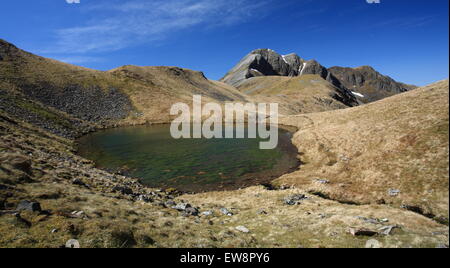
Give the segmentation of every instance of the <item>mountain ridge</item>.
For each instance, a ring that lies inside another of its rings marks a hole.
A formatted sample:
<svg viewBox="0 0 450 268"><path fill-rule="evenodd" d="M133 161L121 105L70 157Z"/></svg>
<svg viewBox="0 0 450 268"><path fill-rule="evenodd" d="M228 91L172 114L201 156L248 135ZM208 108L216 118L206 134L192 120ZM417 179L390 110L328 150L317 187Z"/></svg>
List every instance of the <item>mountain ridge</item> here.
<svg viewBox="0 0 450 268"><path fill-rule="evenodd" d="M355 68L339 67L338 66L327 68L322 65L316 60L306 60L294 53L282 55L271 49L257 49L252 51L241 59L225 76L219 80L239 88L245 81L253 77L266 76L285 76L292 77L310 74L318 75L336 87L344 94L349 92L361 103L366 103L382 99L389 96L416 88L415 86L408 85L398 82L387 76L382 75L370 66L363 66ZM371 80L367 85L367 88L363 87L365 83L358 86L351 82ZM359 90L364 92L354 92ZM367 98L364 94L368 94Z"/></svg>

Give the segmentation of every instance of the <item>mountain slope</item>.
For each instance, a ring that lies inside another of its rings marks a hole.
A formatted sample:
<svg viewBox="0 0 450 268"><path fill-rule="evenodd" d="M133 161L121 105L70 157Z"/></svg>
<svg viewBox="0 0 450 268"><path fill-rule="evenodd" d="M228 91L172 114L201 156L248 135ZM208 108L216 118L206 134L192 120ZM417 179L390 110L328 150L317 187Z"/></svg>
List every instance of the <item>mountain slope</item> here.
<svg viewBox="0 0 450 268"><path fill-rule="evenodd" d="M280 178L277 183L292 185L315 192L320 192L322 196L346 202L363 203L385 203L398 207L402 206L440 220L448 223L449 188L449 101L449 84L447 80L363 106L337 111L287 117L281 120L282 123L296 125L300 130L293 139L302 154L301 160L304 164L299 171ZM328 184L317 183L317 179L329 180ZM396 193L390 189L401 191Z"/></svg>
<svg viewBox="0 0 450 268"><path fill-rule="evenodd" d="M318 75L307 74L295 77L273 76L252 77L244 81L238 88L242 92L249 95L259 102L273 102L280 103L280 113L287 115L317 112L348 108L349 106L344 103L348 103L351 98L349 95L343 95L343 93L327 81Z"/></svg>
<svg viewBox="0 0 450 268"><path fill-rule="evenodd" d="M0 82L2 92L13 92L25 96L31 100L53 108L79 120L83 120L95 125L107 126L129 122L144 123L148 121L155 121L168 122L171 118L168 111L172 105L178 102L192 103L192 95L197 94L203 95L206 101L213 101L221 103L225 101L247 101L244 95L228 85L206 79L202 73L176 67L147 67L125 66L106 72L98 71L63 63L31 54L20 49L5 41L0 40Z"/></svg>
<svg viewBox="0 0 450 268"><path fill-rule="evenodd" d="M328 69L333 75L341 81L344 86L358 93L357 96L361 101L366 103L378 100L416 88L417 87L397 82L388 76L384 76L369 66L363 66L356 68L332 67ZM358 94L364 95L362 97Z"/></svg>

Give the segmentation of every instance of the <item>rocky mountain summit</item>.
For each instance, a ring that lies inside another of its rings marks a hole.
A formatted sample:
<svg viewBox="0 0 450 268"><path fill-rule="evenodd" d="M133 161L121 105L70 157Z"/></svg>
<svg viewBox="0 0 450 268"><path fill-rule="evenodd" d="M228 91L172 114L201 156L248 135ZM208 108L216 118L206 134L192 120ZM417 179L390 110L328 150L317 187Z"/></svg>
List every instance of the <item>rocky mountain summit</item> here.
<svg viewBox="0 0 450 268"><path fill-rule="evenodd" d="M239 88L245 81L254 77L267 76L284 76L293 77L307 75L317 75L330 83L345 95L350 94L348 102L351 102L351 98L358 98L359 101L364 103L379 100L388 96L407 91L416 87L397 82L391 78L380 74L371 67L366 66L352 69L354 68L335 67L328 69L315 60L306 60L300 57L296 54L281 55L273 50L269 49L258 49L251 52L247 55L220 80L228 84Z"/></svg>

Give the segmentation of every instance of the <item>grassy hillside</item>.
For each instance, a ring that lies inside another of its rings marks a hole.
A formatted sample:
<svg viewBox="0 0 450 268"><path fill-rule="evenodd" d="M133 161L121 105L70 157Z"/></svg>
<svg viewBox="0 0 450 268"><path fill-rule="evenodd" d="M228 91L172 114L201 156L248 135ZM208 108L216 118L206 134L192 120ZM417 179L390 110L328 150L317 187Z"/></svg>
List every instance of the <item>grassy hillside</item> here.
<svg viewBox="0 0 450 268"><path fill-rule="evenodd" d="M238 88L242 92L251 96L255 99L261 102L276 102L280 103L280 109L283 114L294 114L318 112L338 109L349 108L340 101L340 93L335 87L318 75L303 75L296 77L274 76L265 76L249 78L242 83Z"/></svg>
<svg viewBox="0 0 450 268"><path fill-rule="evenodd" d="M173 104L181 101L190 104L192 100L192 95L197 94L203 95L206 101L222 102L227 101L246 101L246 97L235 89L220 82L210 81L204 77L202 73L176 67L148 67L126 66L115 69L108 72L97 71L63 63L31 54L21 50L5 41L0 41L0 81L3 91L14 92L44 105L66 113L71 116L94 124L107 126L119 124L170 121L169 110Z"/></svg>
<svg viewBox="0 0 450 268"><path fill-rule="evenodd" d="M357 203L385 203L397 207L402 206L448 223L449 187L448 169L449 145L449 105L448 101L449 89L448 81L443 81L435 84L364 106L337 111L287 117L282 120L285 124L295 125L301 130L295 135L294 142L300 150L303 165L299 171L285 176L277 180L277 183L292 185L315 192L332 199ZM328 184L317 183L317 179L329 180ZM388 193L390 189L401 191L397 195Z"/></svg>

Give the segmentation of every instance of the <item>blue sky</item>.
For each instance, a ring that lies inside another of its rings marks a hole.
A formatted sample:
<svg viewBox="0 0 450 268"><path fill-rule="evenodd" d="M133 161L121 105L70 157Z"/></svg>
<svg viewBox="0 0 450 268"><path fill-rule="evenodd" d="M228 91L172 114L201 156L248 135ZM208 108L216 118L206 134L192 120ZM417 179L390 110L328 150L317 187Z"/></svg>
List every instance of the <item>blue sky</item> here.
<svg viewBox="0 0 450 268"><path fill-rule="evenodd" d="M449 49L448 0L380 0L381 4L369 4L364 0L165 0L80 0L80 4L69 4L64 0L3 0L0 19L0 37L28 51L44 56L95 69L106 70L128 64L147 66L177 66L202 71L211 79L219 79L245 55L255 48L271 48L282 54L294 52L306 59L315 59L328 67L339 65L353 67L369 65L401 82L423 85L449 77Z"/></svg>

